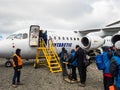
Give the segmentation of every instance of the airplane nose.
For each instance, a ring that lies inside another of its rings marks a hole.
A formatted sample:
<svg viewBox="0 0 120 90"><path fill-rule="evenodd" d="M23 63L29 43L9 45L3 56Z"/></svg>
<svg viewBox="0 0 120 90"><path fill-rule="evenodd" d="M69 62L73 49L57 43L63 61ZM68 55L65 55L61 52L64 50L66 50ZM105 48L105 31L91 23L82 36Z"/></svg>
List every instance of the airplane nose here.
<svg viewBox="0 0 120 90"><path fill-rule="evenodd" d="M1 40L0 43L0 57L3 58L10 58L12 56L13 52L13 48L11 42L10 44L11 40L4 39L6 40Z"/></svg>

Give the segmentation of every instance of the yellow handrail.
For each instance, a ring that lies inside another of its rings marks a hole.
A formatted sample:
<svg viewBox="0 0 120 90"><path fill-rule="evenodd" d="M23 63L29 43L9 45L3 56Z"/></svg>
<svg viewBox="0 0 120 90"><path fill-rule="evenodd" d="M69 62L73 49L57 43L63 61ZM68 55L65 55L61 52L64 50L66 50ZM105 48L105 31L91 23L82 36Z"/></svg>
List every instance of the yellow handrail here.
<svg viewBox="0 0 120 90"><path fill-rule="evenodd" d="M60 56L59 58L57 51L56 53L56 49L53 43L52 39L50 39L49 42L49 47L52 51L53 50L54 53L58 61L60 61Z"/></svg>

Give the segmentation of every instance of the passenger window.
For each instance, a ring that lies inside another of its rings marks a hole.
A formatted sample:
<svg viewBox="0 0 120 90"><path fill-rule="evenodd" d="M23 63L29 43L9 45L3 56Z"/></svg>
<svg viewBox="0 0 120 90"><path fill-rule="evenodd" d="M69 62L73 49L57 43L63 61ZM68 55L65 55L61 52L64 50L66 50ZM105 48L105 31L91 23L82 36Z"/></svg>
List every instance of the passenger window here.
<svg viewBox="0 0 120 90"><path fill-rule="evenodd" d="M28 37L27 33L24 33L23 35L23 39L26 39Z"/></svg>
<svg viewBox="0 0 120 90"><path fill-rule="evenodd" d="M17 34L15 37L15 39L21 39L22 38L22 34Z"/></svg>
<svg viewBox="0 0 120 90"><path fill-rule="evenodd" d="M52 39L52 37L50 36L48 36L51 41Z"/></svg>
<svg viewBox="0 0 120 90"><path fill-rule="evenodd" d="M72 37L70 37L70 40L72 40Z"/></svg>
<svg viewBox="0 0 120 90"><path fill-rule="evenodd" d="M54 35L54 40L56 40L56 37Z"/></svg>
<svg viewBox="0 0 120 90"><path fill-rule="evenodd" d="M65 40L64 36L63 38L62 36L63 40Z"/></svg>
<svg viewBox="0 0 120 90"><path fill-rule="evenodd" d="M67 40L70 40L68 39L70 38L66 37Z"/></svg>
<svg viewBox="0 0 120 90"><path fill-rule="evenodd" d="M76 40L76 38L73 39Z"/></svg>
<svg viewBox="0 0 120 90"><path fill-rule="evenodd" d="M60 37L57 38L60 40Z"/></svg>
<svg viewBox="0 0 120 90"><path fill-rule="evenodd" d="M76 39L79 41L79 38Z"/></svg>

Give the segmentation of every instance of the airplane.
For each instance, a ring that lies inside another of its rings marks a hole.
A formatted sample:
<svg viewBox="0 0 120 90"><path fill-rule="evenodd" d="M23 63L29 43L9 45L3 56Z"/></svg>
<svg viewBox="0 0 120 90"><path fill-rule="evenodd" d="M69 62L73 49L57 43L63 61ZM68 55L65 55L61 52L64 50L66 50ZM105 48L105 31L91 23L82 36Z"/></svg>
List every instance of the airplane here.
<svg viewBox="0 0 120 90"><path fill-rule="evenodd" d="M117 32L117 29L116 31L112 30L107 29L109 28L99 29L92 30L80 31L75 31L71 30L67 31L68 30L40 30L40 26L38 25L32 25L31 24L30 29L21 30L14 33L10 35L5 39L1 41L0 42L0 57L2 58L6 58L7 60L5 64L6 68L7 67L11 66L10 58L11 59L13 54L17 48L20 48L21 50L21 54L22 58L27 60L30 59L35 59L36 57L36 48L38 48L39 44L39 32L42 31L42 33L46 32L47 31L47 46L49 43L49 39L50 41L51 37L55 47L56 47L57 53L61 53L60 52L63 46L64 47L65 47L69 53L72 50L70 49L74 49L76 45L80 45L81 47L86 49L87 50L95 49L102 46L105 42L105 40L101 37L100 36L110 35Z"/></svg>

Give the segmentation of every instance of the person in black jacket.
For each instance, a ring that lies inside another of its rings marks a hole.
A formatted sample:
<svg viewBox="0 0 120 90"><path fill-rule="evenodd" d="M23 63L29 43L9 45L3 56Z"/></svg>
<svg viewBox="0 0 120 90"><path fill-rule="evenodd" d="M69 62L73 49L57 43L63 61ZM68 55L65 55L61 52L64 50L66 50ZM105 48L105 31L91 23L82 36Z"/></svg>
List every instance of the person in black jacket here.
<svg viewBox="0 0 120 90"><path fill-rule="evenodd" d="M120 50L118 46L114 55L111 59L110 68L110 72L114 78L114 82L115 90L120 90Z"/></svg>
<svg viewBox="0 0 120 90"><path fill-rule="evenodd" d="M84 59L85 59L84 55L85 57L84 53L85 54L83 49L78 45L76 45L76 52L74 57L72 61L71 59L71 63L70 61L71 64L74 60L76 60L77 57L77 65L80 78L80 81L79 86L85 87L86 77L86 69Z"/></svg>

